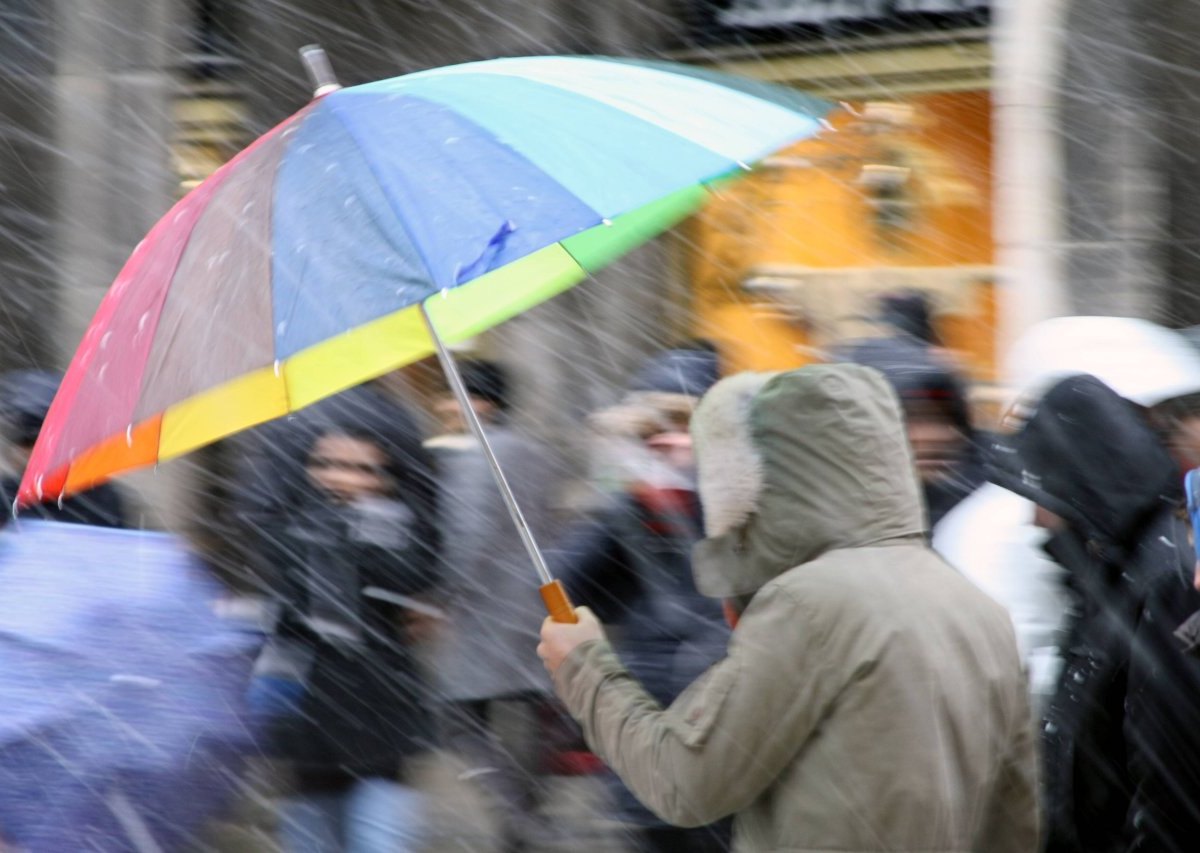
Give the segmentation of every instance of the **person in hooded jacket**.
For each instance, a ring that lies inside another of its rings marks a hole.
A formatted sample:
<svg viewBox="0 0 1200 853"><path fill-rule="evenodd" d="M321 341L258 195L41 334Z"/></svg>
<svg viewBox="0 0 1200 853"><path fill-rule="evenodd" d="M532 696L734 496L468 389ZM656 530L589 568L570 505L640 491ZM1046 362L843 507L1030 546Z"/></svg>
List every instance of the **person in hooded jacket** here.
<svg viewBox="0 0 1200 853"><path fill-rule="evenodd" d="M415 647L422 615L433 610L421 600L436 584L439 543L436 492L430 463L408 411L371 391L358 389L315 405L289 421L274 424L262 436L265 452L255 460L258 488L240 497L239 519L265 573L263 584L274 606L270 635L257 664L249 698L267 753L288 766L293 784L281 808L280 833L285 850L318 853L420 849L422 808L418 791L402 783L413 759L433 747L432 693L426 686ZM285 465L274 455L285 450L299 457Z"/></svg>
<svg viewBox="0 0 1200 853"><path fill-rule="evenodd" d="M20 476L26 465L61 381L61 375L49 371L35 370L11 371L0 378L0 436L4 441L4 458L0 467L0 502L9 510L0 514L0 526L4 526L11 518L11 512L20 484ZM23 509L19 516L105 527L127 527L129 521L124 499L115 485L105 483L63 501L41 504Z"/></svg>
<svg viewBox="0 0 1200 853"><path fill-rule="evenodd" d="M1200 688L1194 673L1188 674L1174 633L1196 607L1186 529L1178 511L1181 494L1177 465L1150 424L1147 411L1122 398L1094 377L1082 375L1059 381L1038 402L1018 408L1014 416L1024 422L1019 431L996 442L991 479L1037 504L1037 523L1052 532L1044 548L1063 568L1071 601L1061 642L1062 670L1042 723L1046 836L1044 849L1050 853L1097 853L1133 850L1175 853L1194 849L1200 834L1200 716L1195 698Z"/></svg>
<svg viewBox="0 0 1200 853"><path fill-rule="evenodd" d="M722 655L729 634L719 604L699 594L692 578L690 553L702 536L702 521L687 425L697 400L718 378L717 352L703 348L668 350L646 361L635 374L623 403L595 415L592 423L613 445L609 450L620 459L617 491L601 509L572 526L546 557L574 600L593 606L620 632L616 644L623 661L658 701L667 704ZM644 851L702 851L728 849L728 825L687 829L671 827L645 809L619 780L611 778L619 818L636 832L636 841Z"/></svg>
<svg viewBox="0 0 1200 853"><path fill-rule="evenodd" d="M734 814L734 851L830 850L1030 851L1038 839L1033 730L1013 630L1007 613L930 551L913 464L895 395L878 372L856 365L817 365L776 375L742 374L719 383L702 399L692 423L707 537L694 550L693 567L700 592L726 601L736 624L726 655L666 708L653 698L621 662L594 616L581 607L578 625L544 622L539 652L592 747L655 814L679 826L694 826Z"/></svg>

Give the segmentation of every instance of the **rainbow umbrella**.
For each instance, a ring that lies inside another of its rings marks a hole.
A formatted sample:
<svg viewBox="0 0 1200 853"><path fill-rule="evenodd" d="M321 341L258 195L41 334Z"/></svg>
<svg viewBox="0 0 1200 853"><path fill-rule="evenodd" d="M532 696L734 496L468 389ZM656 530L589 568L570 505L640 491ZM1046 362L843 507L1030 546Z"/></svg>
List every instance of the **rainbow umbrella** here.
<svg viewBox="0 0 1200 853"><path fill-rule="evenodd" d="M748 169L757 159L819 131L828 105L792 90L678 65L581 57L530 57L487 61L436 69L344 89L325 82L311 103L259 139L176 204L139 244L107 293L72 362L34 448L18 497L23 504L57 499L86 489L122 472L176 457L434 353L428 320L447 344L466 339L556 294L687 216L704 201L713 182Z"/></svg>

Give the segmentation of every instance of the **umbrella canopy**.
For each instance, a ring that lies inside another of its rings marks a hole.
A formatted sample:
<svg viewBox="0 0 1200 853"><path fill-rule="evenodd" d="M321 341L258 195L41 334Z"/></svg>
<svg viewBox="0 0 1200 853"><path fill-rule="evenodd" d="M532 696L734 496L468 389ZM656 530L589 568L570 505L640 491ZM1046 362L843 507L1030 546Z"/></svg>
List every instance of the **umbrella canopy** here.
<svg viewBox="0 0 1200 853"><path fill-rule="evenodd" d="M213 611L220 589L177 539L166 535L47 522L27 522L0 535L0 588L8 601L22 603L0 611L0 835L29 851L175 849L232 796L240 755L250 747L239 708L260 640L225 623ZM158 847L140 843L149 836Z"/></svg>
<svg viewBox="0 0 1200 853"><path fill-rule="evenodd" d="M1105 316L1072 316L1046 320L1034 326L1013 345L1004 361L1003 374L1008 385L1031 398L1036 398L1056 382L1071 375L1087 373L1095 376L1123 397L1144 406L1152 406L1172 398L1200 392L1200 352L1180 333L1143 319Z"/></svg>
<svg viewBox="0 0 1200 853"><path fill-rule="evenodd" d="M19 498L26 504L81 491L121 471L168 459L428 355L434 348L419 311L422 303L445 342L467 339L572 285L692 212L707 197L709 184L819 130L828 105L790 90L671 64L570 57L500 59L433 70L325 94L268 133L177 204L136 249L105 298L66 375L26 471Z"/></svg>

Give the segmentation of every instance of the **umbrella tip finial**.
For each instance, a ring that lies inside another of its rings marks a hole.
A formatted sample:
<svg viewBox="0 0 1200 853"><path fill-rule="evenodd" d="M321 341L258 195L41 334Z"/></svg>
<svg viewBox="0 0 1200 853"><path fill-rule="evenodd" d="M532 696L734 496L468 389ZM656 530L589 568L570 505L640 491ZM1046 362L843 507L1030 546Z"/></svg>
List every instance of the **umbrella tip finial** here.
<svg viewBox="0 0 1200 853"><path fill-rule="evenodd" d="M337 80L328 57L323 48L317 44L311 44L300 48L299 52L314 88L314 97L320 97L341 88Z"/></svg>

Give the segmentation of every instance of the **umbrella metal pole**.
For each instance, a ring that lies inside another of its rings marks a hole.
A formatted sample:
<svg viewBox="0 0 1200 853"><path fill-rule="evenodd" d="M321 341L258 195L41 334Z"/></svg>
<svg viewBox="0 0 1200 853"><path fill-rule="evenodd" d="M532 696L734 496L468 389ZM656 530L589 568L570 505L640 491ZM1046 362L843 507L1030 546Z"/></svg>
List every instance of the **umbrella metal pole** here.
<svg viewBox="0 0 1200 853"><path fill-rule="evenodd" d="M440 337L423 301L420 305L421 314L433 342L438 359L470 430L478 441L491 470L504 502L541 581L540 593L550 615L557 622L573 623L577 621L573 608L560 581L553 578L501 467L482 425L470 401L466 387L452 355Z"/></svg>

